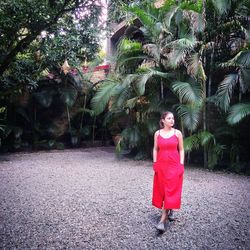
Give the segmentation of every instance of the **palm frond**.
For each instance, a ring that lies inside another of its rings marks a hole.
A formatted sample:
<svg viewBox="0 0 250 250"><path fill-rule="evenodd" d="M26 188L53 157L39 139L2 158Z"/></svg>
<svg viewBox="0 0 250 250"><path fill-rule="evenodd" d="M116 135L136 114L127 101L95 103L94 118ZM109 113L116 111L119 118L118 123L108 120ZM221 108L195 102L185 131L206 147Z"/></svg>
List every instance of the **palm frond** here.
<svg viewBox="0 0 250 250"><path fill-rule="evenodd" d="M166 46L171 48L178 49L192 49L197 43L197 41L195 37L196 36L190 35L189 34L179 39L177 39L167 44Z"/></svg>
<svg viewBox="0 0 250 250"><path fill-rule="evenodd" d="M132 50L138 50L142 49L142 44L140 42L134 41L131 40L127 38L123 38L119 43L117 48L120 53L123 52L128 52Z"/></svg>
<svg viewBox="0 0 250 250"><path fill-rule="evenodd" d="M177 111L180 118L181 116L184 126L190 131L195 131L195 128L196 130L199 124L200 120L201 105L182 104L180 104L179 106L178 104Z"/></svg>
<svg viewBox="0 0 250 250"><path fill-rule="evenodd" d="M222 156L225 149L226 148L225 145L217 144L213 145L213 146L209 148L208 153L208 168L210 169L214 169L214 168L217 164L220 157Z"/></svg>
<svg viewBox="0 0 250 250"><path fill-rule="evenodd" d="M250 50L245 50L247 51L241 51L235 55L232 59L227 62L219 64L220 66L225 67L241 67L250 68Z"/></svg>
<svg viewBox="0 0 250 250"><path fill-rule="evenodd" d="M239 72L240 77L239 80L242 94L243 93L245 93L250 87L250 70L248 69L246 69L242 68Z"/></svg>
<svg viewBox="0 0 250 250"><path fill-rule="evenodd" d="M164 14L171 10L172 7L176 5L176 1L174 0L167 0L169 1L164 1L164 4L159 10Z"/></svg>
<svg viewBox="0 0 250 250"><path fill-rule="evenodd" d="M123 84L122 84L118 86L117 86L114 91L114 98L112 99L113 103L113 104L116 108L120 108L124 106L127 100L131 98L132 93L131 88Z"/></svg>
<svg viewBox="0 0 250 250"><path fill-rule="evenodd" d="M229 11L231 7L231 0L219 0L221 1L216 0L212 0L213 5L214 7L221 15Z"/></svg>
<svg viewBox="0 0 250 250"><path fill-rule="evenodd" d="M148 27L153 26L156 20L156 18L152 15L141 8L139 6L133 5L134 6L130 6L126 7L126 10L136 16L140 20L143 25L144 26Z"/></svg>
<svg viewBox="0 0 250 250"><path fill-rule="evenodd" d="M185 138L184 141L184 146L185 152L190 152L195 149L198 149L200 146L200 142L199 138L196 134Z"/></svg>
<svg viewBox="0 0 250 250"><path fill-rule="evenodd" d="M121 134L122 136L122 140L123 140L128 144L130 148L134 148L134 147L138 146L138 145L140 141L140 132L137 126L135 126L133 127L124 129Z"/></svg>
<svg viewBox="0 0 250 250"><path fill-rule="evenodd" d="M149 107L148 105L145 111L144 111L146 115L152 113L161 113L166 109L162 107L161 108L161 103L158 96L156 95L158 94L152 93L151 95L147 96L147 98L149 102Z"/></svg>
<svg viewBox="0 0 250 250"><path fill-rule="evenodd" d="M250 4L249 0L243 0L241 1L237 1L238 6L237 7L235 11L239 16L243 16L247 18L250 16Z"/></svg>
<svg viewBox="0 0 250 250"><path fill-rule="evenodd" d="M206 80L206 76L205 71L202 64L199 53L195 53L190 56L190 57L187 61L187 70L188 74L192 76L196 79L199 79L203 81L201 82L205 82Z"/></svg>
<svg viewBox="0 0 250 250"><path fill-rule="evenodd" d="M141 62L145 59L148 57L144 55L143 56L143 51L142 44L139 42L133 41L126 38L124 38L119 42L117 50L117 66L118 68L124 65L125 66L129 66L128 63L128 61L130 65L131 63L133 68L135 65Z"/></svg>
<svg viewBox="0 0 250 250"><path fill-rule="evenodd" d="M157 120L155 119L148 119L145 121L145 125L147 129L147 131L149 135L153 135L155 131L159 128L158 122L158 118Z"/></svg>
<svg viewBox="0 0 250 250"><path fill-rule="evenodd" d="M188 50L184 49L174 49L176 50L172 50L168 55L168 65L174 69L178 68L178 67L181 63L182 62L183 62L185 57L186 57Z"/></svg>
<svg viewBox="0 0 250 250"><path fill-rule="evenodd" d="M142 55L143 56L138 56L130 57L129 55L123 56L124 57L119 56L121 57L117 58L117 67L120 67L126 65L124 66L129 66L130 64L135 65L133 64L137 64L139 65L143 60L148 59L148 56Z"/></svg>
<svg viewBox="0 0 250 250"><path fill-rule="evenodd" d="M216 143L214 135L208 131L203 131L199 133L200 142L202 146L208 146L215 145Z"/></svg>
<svg viewBox="0 0 250 250"><path fill-rule="evenodd" d="M248 68L249 70L250 66L250 50L245 50L247 51L242 51L240 52L234 57L236 62L237 63L241 66L245 68Z"/></svg>
<svg viewBox="0 0 250 250"><path fill-rule="evenodd" d="M167 79L173 74L169 73L168 73L160 71L153 69L149 69L149 70L152 74L152 76L155 76Z"/></svg>
<svg viewBox="0 0 250 250"><path fill-rule="evenodd" d="M202 14L189 10L191 11L183 11L183 15L187 18L190 24L190 28L195 32L199 32L197 33L204 31L206 25L206 21L203 17Z"/></svg>
<svg viewBox="0 0 250 250"><path fill-rule="evenodd" d="M232 106L229 110L229 116L227 118L227 122L231 125L232 125L236 124L240 122L246 117L250 115L250 103L240 103Z"/></svg>
<svg viewBox="0 0 250 250"><path fill-rule="evenodd" d="M171 85L171 87L175 93L179 96L179 98L182 103L191 103L200 102L201 98L200 94L201 92L199 86L192 84L188 82L174 81Z"/></svg>
<svg viewBox="0 0 250 250"><path fill-rule="evenodd" d="M168 12L167 13L165 17L165 20L164 21L167 27L169 28L171 24L171 22L174 16L178 10L179 8L179 6L172 6Z"/></svg>
<svg viewBox="0 0 250 250"><path fill-rule="evenodd" d="M179 5L182 10L193 11L199 13L203 12L202 11L202 0L198 0L194 2L190 1L182 1Z"/></svg>
<svg viewBox="0 0 250 250"><path fill-rule="evenodd" d="M152 71L149 70L149 71L143 74L138 74L138 76L135 82L134 83L134 88L138 96L140 96L144 95L145 91L146 84L150 78L151 78L153 74Z"/></svg>
<svg viewBox="0 0 250 250"><path fill-rule="evenodd" d="M111 80L105 80L107 81L103 82L92 99L91 102L91 106L94 111L95 111L96 115L97 115L103 112L111 97L112 97L115 90L115 87L119 84L117 81Z"/></svg>
<svg viewBox="0 0 250 250"><path fill-rule="evenodd" d="M223 81L219 84L218 89L216 93L216 104L225 111L227 111L229 107L230 103L231 95L232 97L233 90L237 83L238 79L238 75L236 74L228 74Z"/></svg>
<svg viewBox="0 0 250 250"><path fill-rule="evenodd" d="M134 80L135 80L133 84L135 92L136 92L138 96L144 95L147 82L153 77L155 77L168 78L170 74L166 73L152 69L148 68L147 71L142 74L141 73L136 75L135 76Z"/></svg>
<svg viewBox="0 0 250 250"><path fill-rule="evenodd" d="M130 86L135 82L138 77L138 74L134 73L135 74L127 74L123 81L122 80L122 85L125 86L129 87Z"/></svg>
<svg viewBox="0 0 250 250"><path fill-rule="evenodd" d="M151 57L153 57L156 62L158 63L160 60L160 51L157 45L155 44L145 44L143 47L144 52Z"/></svg>
<svg viewBox="0 0 250 250"><path fill-rule="evenodd" d="M136 104L139 99L139 97L134 97L132 98L127 100L125 106L131 109L135 107Z"/></svg>

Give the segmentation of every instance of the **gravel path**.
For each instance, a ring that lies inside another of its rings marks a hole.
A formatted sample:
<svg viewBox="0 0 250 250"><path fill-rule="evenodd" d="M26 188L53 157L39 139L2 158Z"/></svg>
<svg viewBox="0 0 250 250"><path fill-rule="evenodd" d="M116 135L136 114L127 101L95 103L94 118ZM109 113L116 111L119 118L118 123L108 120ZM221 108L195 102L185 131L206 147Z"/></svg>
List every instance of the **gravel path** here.
<svg viewBox="0 0 250 250"><path fill-rule="evenodd" d="M163 234L158 234L155 227L161 212L151 206L151 193L153 174L150 161L118 160L115 156L113 147L107 148L95 148L33 153L21 153L0 156L0 249L129 249L169 249L250 249L249 231L250 215L250 186L249 177L219 172L210 172L205 170L187 167L185 172L182 205L182 209L176 212L177 221L169 223L167 232Z"/></svg>

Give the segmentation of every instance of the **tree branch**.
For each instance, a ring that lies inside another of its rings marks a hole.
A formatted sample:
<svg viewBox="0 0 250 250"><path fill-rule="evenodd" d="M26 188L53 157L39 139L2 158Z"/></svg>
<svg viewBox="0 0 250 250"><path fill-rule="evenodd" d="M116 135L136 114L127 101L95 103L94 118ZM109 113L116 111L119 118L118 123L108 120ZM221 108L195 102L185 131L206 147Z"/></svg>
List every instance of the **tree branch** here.
<svg viewBox="0 0 250 250"><path fill-rule="evenodd" d="M28 48L31 42L35 40L40 33L44 30L49 29L53 24L57 23L58 19L65 13L74 10L80 6L80 2L77 0L72 2L75 3L75 6L71 8L66 8L70 3L73 0L65 0L63 6L62 4L62 8L55 14L51 21L47 22L45 21L39 25L37 29L33 31L30 35L26 36L24 39L20 40L14 48L6 55L4 59L0 65L0 77L6 71L11 63L15 58L18 53L23 51Z"/></svg>

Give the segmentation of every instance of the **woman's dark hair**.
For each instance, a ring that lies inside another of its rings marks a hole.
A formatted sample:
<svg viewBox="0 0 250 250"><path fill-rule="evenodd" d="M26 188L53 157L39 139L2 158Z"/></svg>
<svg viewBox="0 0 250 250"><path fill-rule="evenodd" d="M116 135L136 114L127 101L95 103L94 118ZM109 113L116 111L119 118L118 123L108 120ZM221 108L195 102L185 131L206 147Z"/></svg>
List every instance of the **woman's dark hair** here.
<svg viewBox="0 0 250 250"><path fill-rule="evenodd" d="M160 124L160 128L164 128L164 124L162 120L164 120L168 114L173 114L173 113L169 111L166 111L162 113L159 123Z"/></svg>

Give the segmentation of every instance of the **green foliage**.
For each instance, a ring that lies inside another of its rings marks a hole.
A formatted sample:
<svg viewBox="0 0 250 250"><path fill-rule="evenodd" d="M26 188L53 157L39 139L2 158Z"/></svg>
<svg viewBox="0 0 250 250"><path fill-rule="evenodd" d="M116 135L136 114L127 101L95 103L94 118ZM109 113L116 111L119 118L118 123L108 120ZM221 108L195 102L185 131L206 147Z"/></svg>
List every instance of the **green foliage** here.
<svg viewBox="0 0 250 250"><path fill-rule="evenodd" d="M129 118L129 126L124 131L124 135L119 144L120 149L125 148L136 149L139 156L142 148L147 152L147 147L142 145L151 144L145 139L151 136L158 127L157 121L162 110L176 110L178 115L177 123L181 126L183 133L189 135L185 140L185 145L187 152L203 149L204 165L214 169L219 164L225 150L224 142L226 139L221 137L216 133L217 129L213 127L214 112L220 117L226 116L229 109L235 120L239 121L248 117L249 89L249 34L248 30L249 20L245 18L249 12L247 1L201 1L184 1L166 1L162 7L156 8L151 1L138 1L125 7L128 23L136 18L140 20L142 27L138 28L142 37L139 41L132 36L123 38L118 51L116 74L118 81L108 93L112 92L112 100L110 110L118 112L126 112ZM237 109L240 113L236 119L235 115L237 111L229 106L238 102L247 105ZM239 158L240 150L237 155L232 161ZM217 111L212 102L218 105ZM210 96L217 89L215 96ZM109 97L104 102L106 106ZM102 98L98 100L102 102Z"/></svg>
<svg viewBox="0 0 250 250"><path fill-rule="evenodd" d="M225 146L218 143L217 143L214 135L207 131L202 131L198 133L185 138L184 141L184 148L186 152L190 152L194 150L198 150L201 147L205 147L208 151L208 168L213 169L214 169L217 164L220 157L222 157L223 151L225 150Z"/></svg>
<svg viewBox="0 0 250 250"><path fill-rule="evenodd" d="M92 107L97 115L103 112L106 107L106 106L111 98L115 92L116 88L118 84L117 81L113 80L108 80L104 82L98 87L98 88L97 92L91 101Z"/></svg>
<svg viewBox="0 0 250 250"><path fill-rule="evenodd" d="M87 76L83 76L81 62L95 58L99 49L100 33L102 25L99 21L101 7L94 1L77 0L40 1L36 0L26 1L15 0L13 1L5 0L0 7L0 98L0 105L6 108L3 117L3 128L1 136L2 142L2 147L8 150L20 148L24 145L35 148L42 147L48 149L58 146L57 140L66 140L67 134L76 130L83 131L85 127L94 120L88 111L89 99L92 93ZM68 68L62 73L62 67L65 62L69 62ZM78 74L69 72L74 67L79 69ZM81 139L91 136L78 132ZM84 118L91 116L90 120L84 124Z"/></svg>
<svg viewBox="0 0 250 250"><path fill-rule="evenodd" d="M230 107L229 111L229 115L227 119L227 120L229 124L234 125L240 122L246 117L250 115L250 103L238 103L240 104L236 104Z"/></svg>
<svg viewBox="0 0 250 250"><path fill-rule="evenodd" d="M230 105L230 101L233 93L233 90L236 86L238 79L238 75L236 74L229 74L231 75L227 75L223 81L220 84L217 91L216 96L218 100L217 102L221 109L222 109L225 111L227 111Z"/></svg>

